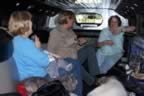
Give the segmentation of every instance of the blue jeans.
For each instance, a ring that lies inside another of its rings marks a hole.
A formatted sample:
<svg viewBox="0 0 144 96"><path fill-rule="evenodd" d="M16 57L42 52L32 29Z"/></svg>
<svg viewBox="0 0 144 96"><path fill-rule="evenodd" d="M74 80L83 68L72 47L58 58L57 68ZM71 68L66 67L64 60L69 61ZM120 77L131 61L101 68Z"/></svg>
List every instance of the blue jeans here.
<svg viewBox="0 0 144 96"><path fill-rule="evenodd" d="M73 92L79 96L83 96L82 93L83 87L82 83L81 70L79 61L71 58L65 58L64 60L68 62L68 63L72 63L74 67L72 71L76 78L77 78L78 82L76 89L76 90Z"/></svg>
<svg viewBox="0 0 144 96"><path fill-rule="evenodd" d="M100 73L102 74L106 74L115 64L119 61L123 54L122 53L118 53L113 55L104 55L101 51L97 51L96 56L98 63L98 64L100 68Z"/></svg>
<svg viewBox="0 0 144 96"><path fill-rule="evenodd" d="M92 46L85 46L79 50L78 53L78 58L81 64L81 68L83 79L88 85L92 85L93 84L95 80L95 76L99 74L100 74L100 72L96 57L96 53L95 55L96 51L96 48ZM87 67L87 71L84 66L86 63L87 65L86 64Z"/></svg>

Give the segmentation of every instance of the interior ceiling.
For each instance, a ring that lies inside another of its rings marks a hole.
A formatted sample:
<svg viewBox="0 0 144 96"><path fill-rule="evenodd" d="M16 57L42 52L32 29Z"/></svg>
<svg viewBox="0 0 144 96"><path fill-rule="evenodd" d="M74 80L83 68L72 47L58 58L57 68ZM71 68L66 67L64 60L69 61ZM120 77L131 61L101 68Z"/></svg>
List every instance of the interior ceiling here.
<svg viewBox="0 0 144 96"><path fill-rule="evenodd" d="M140 14L144 15L144 0L0 0L0 12L4 14L7 13L9 13L14 10L19 9L27 10L38 13L43 13L49 15L50 13L53 17L53 15L61 10L70 9L88 9L86 8L93 9L107 9L114 10L125 17L130 16L134 16L136 14ZM53 13L54 12L56 13Z"/></svg>
<svg viewBox="0 0 144 96"><path fill-rule="evenodd" d="M85 8L83 9L87 8L102 9L107 9L114 10L125 17L131 16L135 16L135 14L139 14L144 15L144 0L45 0L45 2L46 4L56 6L60 8L67 9L76 9ZM84 2L79 2L82 1Z"/></svg>
<svg viewBox="0 0 144 96"><path fill-rule="evenodd" d="M56 7L53 5L49 5L44 2L44 0L2 0L4 1L0 0L0 15L9 15L12 11L17 10L27 10L33 13L38 14L43 14L43 15L45 14L51 16L53 16L60 11L61 11L61 8Z"/></svg>
<svg viewBox="0 0 144 96"><path fill-rule="evenodd" d="M144 0L123 0L119 5L116 10L117 12L125 16L135 16L135 14L139 14L144 15Z"/></svg>
<svg viewBox="0 0 144 96"><path fill-rule="evenodd" d="M110 9L115 10L120 2L122 1L120 0L47 0L44 2L50 5L53 5L61 8L74 9L87 8L91 8L106 9Z"/></svg>

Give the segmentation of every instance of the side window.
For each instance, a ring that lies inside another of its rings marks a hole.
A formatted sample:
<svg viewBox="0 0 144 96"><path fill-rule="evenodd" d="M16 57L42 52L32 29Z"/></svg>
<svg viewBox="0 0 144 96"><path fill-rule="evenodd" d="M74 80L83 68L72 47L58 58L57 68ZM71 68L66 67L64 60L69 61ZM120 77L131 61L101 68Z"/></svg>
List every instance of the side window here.
<svg viewBox="0 0 144 96"><path fill-rule="evenodd" d="M57 16L50 17L48 21L47 22L49 28L51 29L55 27L56 26L55 22L55 18L59 15L55 15Z"/></svg>

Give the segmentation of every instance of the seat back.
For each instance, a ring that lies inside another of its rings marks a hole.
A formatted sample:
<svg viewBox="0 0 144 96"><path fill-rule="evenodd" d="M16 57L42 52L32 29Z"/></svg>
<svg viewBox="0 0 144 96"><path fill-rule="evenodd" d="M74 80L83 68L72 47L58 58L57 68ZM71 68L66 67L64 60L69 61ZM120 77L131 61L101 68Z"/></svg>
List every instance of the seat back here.
<svg viewBox="0 0 144 96"><path fill-rule="evenodd" d="M11 67L10 59L11 60L10 58L9 60L7 60L3 62L0 63L0 94L8 93L15 92L16 92L16 86L17 82L14 78L13 75L17 73L18 72L13 72L17 70L16 69Z"/></svg>
<svg viewBox="0 0 144 96"><path fill-rule="evenodd" d="M12 36L10 34L9 35L7 31L0 28L0 94L2 94L14 92L16 91L16 83L17 83L16 79L17 81L16 77L18 77L18 74L15 73L19 73L17 71L17 69L14 62L13 61L12 57L13 51Z"/></svg>

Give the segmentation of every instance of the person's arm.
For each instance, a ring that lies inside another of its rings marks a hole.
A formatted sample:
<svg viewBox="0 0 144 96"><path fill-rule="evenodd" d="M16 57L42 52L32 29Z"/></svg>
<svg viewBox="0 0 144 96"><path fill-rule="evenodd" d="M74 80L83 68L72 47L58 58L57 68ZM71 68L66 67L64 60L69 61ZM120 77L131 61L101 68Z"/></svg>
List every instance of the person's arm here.
<svg viewBox="0 0 144 96"><path fill-rule="evenodd" d="M41 67L47 67L49 63L49 61L48 54L44 53L42 49L41 51L41 49L36 47L35 43L32 41L29 41L25 42L25 48L24 49L26 50L23 55L30 59L32 61L36 64L37 64Z"/></svg>
<svg viewBox="0 0 144 96"><path fill-rule="evenodd" d="M50 33L49 38L47 46L47 49L49 52L56 53L57 48L59 48L59 43L61 43L61 41L59 39L58 32L53 31L51 32Z"/></svg>
<svg viewBox="0 0 144 96"><path fill-rule="evenodd" d="M49 52L48 53L49 55L57 59L60 59L61 57L59 55Z"/></svg>
<svg viewBox="0 0 144 96"><path fill-rule="evenodd" d="M106 29L103 29L100 33L97 44L96 43L97 47L101 47L107 45L113 45L113 41L111 40L109 40L108 35L108 33Z"/></svg>
<svg viewBox="0 0 144 96"><path fill-rule="evenodd" d="M111 45L109 46L113 45L113 41L111 40L105 40L101 42L97 42L97 46L100 47L107 45Z"/></svg>
<svg viewBox="0 0 144 96"><path fill-rule="evenodd" d="M35 41L35 45L37 48L41 48L41 43L37 35L34 36Z"/></svg>
<svg viewBox="0 0 144 96"><path fill-rule="evenodd" d="M127 27L120 27L120 31L123 32L132 32L137 28L134 26L129 26Z"/></svg>
<svg viewBox="0 0 144 96"><path fill-rule="evenodd" d="M87 42L86 38L82 37L79 37L78 39L78 43L80 46L86 44Z"/></svg>

